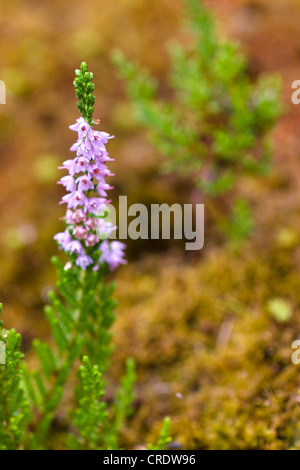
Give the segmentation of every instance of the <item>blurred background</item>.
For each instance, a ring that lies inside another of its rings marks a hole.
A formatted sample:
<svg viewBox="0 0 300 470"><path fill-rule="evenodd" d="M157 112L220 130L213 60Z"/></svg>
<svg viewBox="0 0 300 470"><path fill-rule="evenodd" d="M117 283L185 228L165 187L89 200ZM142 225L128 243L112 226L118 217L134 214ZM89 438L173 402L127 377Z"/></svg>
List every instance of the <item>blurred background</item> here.
<svg viewBox="0 0 300 470"><path fill-rule="evenodd" d="M258 448L271 449L300 448L300 393L299 368L291 362L291 343L300 337L299 317L300 311L300 178L300 106L291 104L292 82L300 79L300 0L206 0L206 4L214 15L221 35L238 40L249 61L249 74L254 77L263 72L277 72L281 77L284 112L272 134L274 145L272 172L262 179L240 183L251 202L256 227L252 238L237 247L223 241L208 224L205 246L201 252L187 255L182 245L165 241L129 241L127 255L129 263L111 277L117 282L118 318L114 328L116 349L111 379L112 383L121 375L125 358L130 355L136 359L138 367L136 412L124 434L124 441L128 447L147 442L160 425L162 417L170 414L172 422L173 445L189 449L236 448ZM31 359L31 341L35 337L47 338L48 328L43 312L48 290L55 284L55 271L49 260L58 250L52 236L64 227L60 219L64 210L58 203L64 191L55 183L61 175L57 167L70 156L69 149L75 139L68 127L78 116L73 85L74 71L85 60L94 74L96 102L95 117L100 119L102 129L116 136L107 149L115 160L110 167L114 174L112 200L126 194L130 203L191 203L194 197L174 174L164 174L157 170L164 157L149 143L145 130L139 126L125 91L125 86L111 60L111 53L116 48L122 49L128 58L139 63L160 80L162 97L169 97L166 77L170 64L167 47L172 38L184 44L188 39L183 1L179 0L120 0L116 2L55 0L47 2L11 0L7 2L0 0L0 79L7 83L6 105L0 105L0 298L4 305L3 319L6 328L17 328L23 337L23 352Z"/></svg>

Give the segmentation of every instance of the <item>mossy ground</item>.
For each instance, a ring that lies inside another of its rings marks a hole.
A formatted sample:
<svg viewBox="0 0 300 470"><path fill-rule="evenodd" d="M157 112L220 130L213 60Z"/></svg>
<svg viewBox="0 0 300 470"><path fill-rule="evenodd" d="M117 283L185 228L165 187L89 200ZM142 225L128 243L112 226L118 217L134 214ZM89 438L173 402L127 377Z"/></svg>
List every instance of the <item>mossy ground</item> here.
<svg viewBox="0 0 300 470"><path fill-rule="evenodd" d="M128 353L137 358L139 376L140 400L137 404L137 414L127 435L134 442L165 414L172 416L173 437L186 448L217 449L279 449L299 446L298 438L299 406L299 366L294 365L291 360L293 342L299 334L298 320L300 301L298 271L293 250L280 247L275 243L268 250L257 252L251 243L240 251L216 250L205 259L190 266L184 266L176 259L165 261L164 266L158 270L157 266L161 264L160 257L133 266L118 276L119 317L116 326L116 342L118 346L114 360L120 365ZM290 303L292 318L284 323L277 321L268 310L268 300L279 297Z"/></svg>

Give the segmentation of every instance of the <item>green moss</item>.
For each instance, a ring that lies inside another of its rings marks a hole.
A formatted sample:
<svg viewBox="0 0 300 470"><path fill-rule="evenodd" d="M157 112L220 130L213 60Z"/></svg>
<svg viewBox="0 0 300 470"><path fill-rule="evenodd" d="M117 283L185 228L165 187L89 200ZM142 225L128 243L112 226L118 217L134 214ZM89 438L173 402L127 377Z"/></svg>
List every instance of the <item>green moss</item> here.
<svg viewBox="0 0 300 470"><path fill-rule="evenodd" d="M286 449L299 447L299 399L298 394L299 368L291 363L291 344L299 333L297 307L300 303L299 278L294 260L295 252L279 249L276 241L266 251L258 253L254 242L240 250L216 250L206 259L193 265L183 265L181 260L153 259L134 265L119 275L118 290L120 302L115 341L118 346L115 355L116 371L128 353L137 358L140 388L138 394L140 401L126 442L129 446L138 441L145 428L149 430L149 440L153 440L152 430L157 430L159 421L165 413L172 417L172 436L187 449ZM283 323L270 314L268 306L270 298L285 298L295 306L294 313Z"/></svg>

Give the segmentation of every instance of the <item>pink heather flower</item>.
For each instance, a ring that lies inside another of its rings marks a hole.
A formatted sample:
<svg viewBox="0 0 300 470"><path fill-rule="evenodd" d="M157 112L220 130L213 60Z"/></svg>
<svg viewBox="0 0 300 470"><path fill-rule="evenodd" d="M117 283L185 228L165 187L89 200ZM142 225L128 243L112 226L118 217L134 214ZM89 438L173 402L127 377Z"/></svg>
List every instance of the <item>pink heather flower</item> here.
<svg viewBox="0 0 300 470"><path fill-rule="evenodd" d="M86 204L87 200L86 196L81 192L80 191L76 191L74 192L64 196L62 199L61 203L67 202L68 206L68 208L75 209L79 206Z"/></svg>
<svg viewBox="0 0 300 470"><path fill-rule="evenodd" d="M103 172L103 177L110 176L114 176L114 174L109 171L111 170L105 169Z"/></svg>
<svg viewBox="0 0 300 470"><path fill-rule="evenodd" d="M71 262L67 262L65 266L64 265L64 270L67 271L71 269L72 267L72 263Z"/></svg>
<svg viewBox="0 0 300 470"><path fill-rule="evenodd" d="M89 213L93 214L98 215L99 212L102 211L104 212L106 206L105 205L105 199L101 198L91 198L87 200L87 202L86 207Z"/></svg>
<svg viewBox="0 0 300 470"><path fill-rule="evenodd" d="M62 248L65 250L70 242L72 241L72 238L67 228L65 231L66 232L62 232L55 235L54 238L57 241L61 248Z"/></svg>
<svg viewBox="0 0 300 470"><path fill-rule="evenodd" d="M113 189L110 185L105 182L105 180L103 180L99 182L97 186L97 191L99 195L103 197L107 197L107 195L106 191L109 190Z"/></svg>
<svg viewBox="0 0 300 470"><path fill-rule="evenodd" d="M78 133L77 142L71 146L70 150L77 153L73 160L66 160L61 168L68 171L68 175L61 178L59 182L66 188L67 193L62 199L61 203L67 203L67 209L65 218L67 225L66 231L58 234L54 237L61 248L76 258L76 265L84 270L91 265L93 270L99 269L99 263L106 262L111 270L115 269L118 265L125 263L123 251L125 247L122 243L114 241L110 245L106 239L116 228L109 222L102 218L98 218L100 214L104 214L108 204L106 191L113 188L105 182L105 178L112 175L105 164L111 160L104 145L113 137L107 133L93 130L92 126L81 117L69 128ZM95 260L100 248L102 254L96 263ZM95 247L94 252L90 248ZM82 174L76 177L78 173Z"/></svg>
<svg viewBox="0 0 300 470"><path fill-rule="evenodd" d="M105 163L108 161L113 161L113 159L111 159L107 156L107 152L102 152L98 153L97 151L97 154L94 154L93 161L98 165ZM108 170L107 167L106 170Z"/></svg>
<svg viewBox="0 0 300 470"><path fill-rule="evenodd" d="M79 140L87 136L93 137L93 132L88 122L87 122L82 118L78 118L76 124L69 126L70 129L78 132L78 134Z"/></svg>
<svg viewBox="0 0 300 470"><path fill-rule="evenodd" d="M102 253L99 260L100 263L107 262L111 271L117 268L119 264L126 264L126 260L124 260L124 250L126 246L122 243L118 241L114 241L109 244L108 240L104 240L101 245L101 249Z"/></svg>
<svg viewBox="0 0 300 470"><path fill-rule="evenodd" d="M68 191L72 192L76 190L76 186L75 181L73 177L74 176L68 175L63 177L62 177L58 183L63 184L63 185L66 189Z"/></svg>
<svg viewBox="0 0 300 470"><path fill-rule="evenodd" d="M73 231L73 236L77 239L81 240L86 238L87 234L87 230L82 226L76 226L74 230Z"/></svg>
<svg viewBox="0 0 300 470"><path fill-rule="evenodd" d="M117 227L115 226L113 226L113 224L102 218L101 218L99 219L98 220L97 229L97 233L100 239L101 238L103 240L109 237L111 233L117 229Z"/></svg>
<svg viewBox="0 0 300 470"><path fill-rule="evenodd" d="M88 158L84 157L78 157L76 160L76 173L78 173L86 171L88 167L89 163L89 162Z"/></svg>
<svg viewBox="0 0 300 470"><path fill-rule="evenodd" d="M101 180L104 176L104 171L101 169L100 169L98 165L94 164L89 166L89 171L94 178L99 180L100 178Z"/></svg>
<svg viewBox="0 0 300 470"><path fill-rule="evenodd" d="M74 224L74 214L72 210L68 209L67 208L65 219L67 224L70 225Z"/></svg>
<svg viewBox="0 0 300 470"><path fill-rule="evenodd" d="M85 241L86 245L86 246L90 247L96 245L99 241L98 236L94 234L91 234L87 236Z"/></svg>
<svg viewBox="0 0 300 470"><path fill-rule="evenodd" d="M86 139L87 140L83 141L77 151L77 156L83 156L89 159L92 159L94 154L93 149L89 141Z"/></svg>
<svg viewBox="0 0 300 470"><path fill-rule="evenodd" d="M79 127L84 123L86 123L88 127L90 125L85 121L83 117L81 117L77 119L75 124L69 126L70 129L79 133Z"/></svg>
<svg viewBox="0 0 300 470"><path fill-rule="evenodd" d="M70 151L75 151L77 152L80 147L81 143L82 142L78 140L78 141L71 146Z"/></svg>
<svg viewBox="0 0 300 470"><path fill-rule="evenodd" d="M98 220L94 218L90 218L86 220L85 225L88 230L92 230L95 231L97 227L98 223Z"/></svg>
<svg viewBox="0 0 300 470"><path fill-rule="evenodd" d="M98 151L105 151L105 145L104 145L107 141L108 140L104 141L98 136L95 135L91 137L93 138L87 138L85 142L86 146L87 149L92 150L95 152Z"/></svg>
<svg viewBox="0 0 300 470"><path fill-rule="evenodd" d="M105 149L105 151L102 150L94 154L94 161L99 163L103 163L108 161L112 161L114 160L110 158L108 153Z"/></svg>
<svg viewBox="0 0 300 470"><path fill-rule="evenodd" d="M108 141L108 139L111 139L115 137L113 136L109 136L111 135L107 133L102 131L94 131L94 141L101 140L105 145Z"/></svg>
<svg viewBox="0 0 300 470"><path fill-rule="evenodd" d="M100 173L94 170L98 169L103 176L104 172L108 170L105 164L98 161L96 162L98 163L94 163L90 164L89 168L89 172L91 173L95 172L95 176L96 175Z"/></svg>
<svg viewBox="0 0 300 470"><path fill-rule="evenodd" d="M84 175L77 178L76 183L77 185L78 183L78 191L80 192L87 191L91 189L94 189L94 185L92 181L91 180L91 176L89 175Z"/></svg>
<svg viewBox="0 0 300 470"><path fill-rule="evenodd" d="M68 170L70 175L74 176L76 172L76 162L73 160L67 160L63 162L63 166L58 168L60 169L64 169Z"/></svg>
<svg viewBox="0 0 300 470"><path fill-rule="evenodd" d="M76 241L71 241L67 246L67 252L68 250L71 254L75 253L80 254L84 254L84 250L82 244L78 241L74 240Z"/></svg>
<svg viewBox="0 0 300 470"><path fill-rule="evenodd" d="M81 209L79 209L73 214L73 218L77 224L78 224L84 221L86 216L85 212Z"/></svg>
<svg viewBox="0 0 300 470"><path fill-rule="evenodd" d="M76 265L80 267L81 267L81 269L85 270L87 266L93 264L93 259L89 256L85 255L81 255L77 258L76 263Z"/></svg>

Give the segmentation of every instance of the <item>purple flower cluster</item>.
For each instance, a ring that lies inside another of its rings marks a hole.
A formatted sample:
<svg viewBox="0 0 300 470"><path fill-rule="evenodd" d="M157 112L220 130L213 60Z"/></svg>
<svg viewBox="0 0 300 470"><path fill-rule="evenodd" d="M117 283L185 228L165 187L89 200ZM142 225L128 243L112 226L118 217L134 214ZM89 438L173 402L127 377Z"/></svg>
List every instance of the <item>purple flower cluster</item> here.
<svg viewBox="0 0 300 470"><path fill-rule="evenodd" d="M76 265L85 270L87 266L93 265L93 269L98 270L101 263L108 263L110 270L114 269L120 264L125 264L124 255L125 244L117 241L110 242L106 239L115 228L111 223L105 220L104 215L108 205L107 191L113 188L105 182L105 178L112 175L105 164L111 160L106 150L105 145L112 136L107 133L94 130L83 118L79 118L70 128L78 133L78 141L69 149L76 152L76 157L71 160L66 160L60 168L68 171L68 175L61 178L59 182L66 188L67 193L62 199L61 203L67 203L67 209L65 219L67 226L65 232L59 233L54 237L64 251L76 257Z"/></svg>

